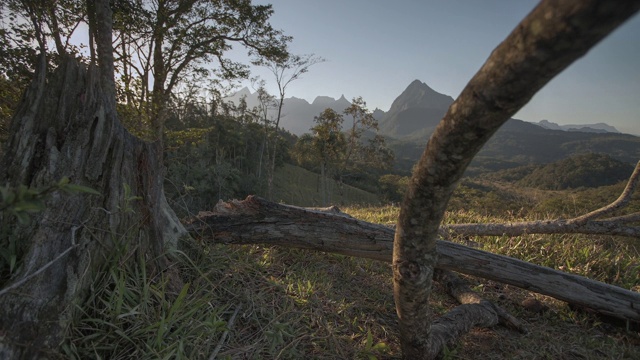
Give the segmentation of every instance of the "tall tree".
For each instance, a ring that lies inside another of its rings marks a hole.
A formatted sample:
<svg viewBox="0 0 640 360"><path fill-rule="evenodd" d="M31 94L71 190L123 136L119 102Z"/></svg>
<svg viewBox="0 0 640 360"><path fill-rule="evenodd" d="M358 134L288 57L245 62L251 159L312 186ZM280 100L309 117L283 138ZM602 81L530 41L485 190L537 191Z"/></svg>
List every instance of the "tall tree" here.
<svg viewBox="0 0 640 360"><path fill-rule="evenodd" d="M328 180L330 173L334 171L337 165L344 153L346 144L345 136L342 130L343 117L333 109L327 108L318 116L313 119L317 123L312 129L313 136L311 144L320 168L322 203L323 207L330 202L330 196L328 188Z"/></svg>
<svg viewBox="0 0 640 360"><path fill-rule="evenodd" d="M67 54L60 54L60 64L53 74L47 72L44 35L39 35L40 53L33 80L26 92L11 124L11 136L0 164L0 181L11 186L26 185L32 187L48 186L66 176L72 183L93 188L102 195L92 198L84 194L57 194L48 200L46 209L29 227L19 226L10 214L0 214L2 223L11 227L12 241L20 245L15 254L16 270L7 278L1 278L0 303L0 358L40 358L53 357L64 336L66 329L77 312L75 306L85 295L108 254L121 242L151 260L148 270L173 280L174 286L180 287L180 279L169 265L171 260L165 255L165 248L175 246L184 229L166 203L163 188L162 150L158 143L150 144L137 139L124 129L117 118L112 41L112 15L108 0L91 2L90 31L94 37L97 63L86 66ZM25 8L27 14L33 10Z"/></svg>
<svg viewBox="0 0 640 360"><path fill-rule="evenodd" d="M281 119L283 115L282 111L287 88L292 82L301 78L303 74L308 73L310 66L327 61L323 58L313 54L301 55L296 55L290 54L286 57L281 59L271 60L267 58L260 58L254 61L254 64L264 66L273 73L278 88L277 101L277 113L274 128L271 136L265 134L265 139L271 143L270 162L267 175L267 196L271 199L271 192L276 163L277 145L278 141L277 138Z"/></svg>
<svg viewBox="0 0 640 360"><path fill-rule="evenodd" d="M372 112L367 109L366 103L361 96L353 99L350 106L344 110L343 114L351 119L351 126L346 133L346 146L344 154L337 172L337 178L339 185L342 185L345 177L366 172L372 172L375 170L383 170L391 167L394 159L393 152L386 145L385 138L377 133L378 129L378 122L373 116Z"/></svg>

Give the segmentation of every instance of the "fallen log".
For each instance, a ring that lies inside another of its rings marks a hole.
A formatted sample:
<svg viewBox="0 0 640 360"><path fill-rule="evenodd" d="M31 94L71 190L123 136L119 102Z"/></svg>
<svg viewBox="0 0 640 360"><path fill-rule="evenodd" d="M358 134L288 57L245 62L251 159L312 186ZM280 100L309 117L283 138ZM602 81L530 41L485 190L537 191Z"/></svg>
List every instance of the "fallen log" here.
<svg viewBox="0 0 640 360"><path fill-rule="evenodd" d="M308 209L274 203L255 196L249 196L243 201L219 202L212 212L201 212L186 224L187 230L196 238L227 244L266 244L315 250L391 262L392 256L394 230L388 227L359 220L339 212ZM640 294L619 287L508 257L494 254L446 241L437 241L438 258L437 267L443 269L480 277L508 284L594 310L599 313L626 320L640 321Z"/></svg>

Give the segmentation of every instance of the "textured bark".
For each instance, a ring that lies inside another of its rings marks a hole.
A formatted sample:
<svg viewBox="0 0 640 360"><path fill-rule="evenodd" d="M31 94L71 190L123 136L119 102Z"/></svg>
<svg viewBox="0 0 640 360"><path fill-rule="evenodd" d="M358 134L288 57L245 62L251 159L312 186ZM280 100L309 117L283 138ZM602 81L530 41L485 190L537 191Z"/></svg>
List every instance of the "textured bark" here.
<svg viewBox="0 0 640 360"><path fill-rule="evenodd" d="M245 201L221 202L210 212L202 212L185 226L194 237L209 241L228 244L268 244L329 252L390 262L392 255L394 230L388 227L359 220L340 212L337 208L308 209L274 203L251 195ZM618 318L636 321L640 321L640 294L621 288L523 261L467 247L447 241L437 241L437 268L444 269L494 280L550 296Z"/></svg>
<svg viewBox="0 0 640 360"><path fill-rule="evenodd" d="M550 0L541 2L494 51L451 106L431 137L421 158L415 168L408 191L402 204L395 236L393 262L394 294L398 316L403 357L407 359L430 359L441 351L430 341L431 331L428 304L433 269L436 265L436 240L440 223L452 192L467 166L486 141L544 85L637 11L640 1L610 2L595 1L558 1Z"/></svg>
<svg viewBox="0 0 640 360"><path fill-rule="evenodd" d="M161 272L167 260L161 256L166 242L174 244L183 229L164 199L162 183L163 173L160 150L156 145L144 143L127 132L119 123L114 108L113 93L103 92L98 68L85 66L67 57L53 75L45 80L44 66L40 67L35 78L12 122L11 139L0 167L0 182L13 185L24 184L35 187L50 185L67 175L73 183L91 187L100 192L102 196L56 193L47 201L47 207L29 227L14 226L15 235L29 246L16 275L4 284L0 297L0 359L32 359L53 357L74 314L75 307L87 292L95 274L116 241L127 242L129 247L145 253L149 259L158 259L154 267ZM131 187L131 196L140 196L141 200L126 202L124 185Z"/></svg>

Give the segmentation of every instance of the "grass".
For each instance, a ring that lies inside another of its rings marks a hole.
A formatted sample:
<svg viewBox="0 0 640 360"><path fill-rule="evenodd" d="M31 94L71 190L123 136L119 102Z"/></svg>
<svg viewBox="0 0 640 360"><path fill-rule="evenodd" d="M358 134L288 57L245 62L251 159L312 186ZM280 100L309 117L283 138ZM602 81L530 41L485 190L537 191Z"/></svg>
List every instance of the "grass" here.
<svg viewBox="0 0 640 360"><path fill-rule="evenodd" d="M274 201L301 206L322 206L322 200L319 175L297 166L286 164L277 169L274 178L274 182L273 197ZM335 181L330 179L328 185L330 203L335 205L354 204L378 204L380 200L377 195L345 184L339 186Z"/></svg>
<svg viewBox="0 0 640 360"><path fill-rule="evenodd" d="M317 252L266 246L223 246L190 240L182 243L180 250L170 255L174 266L182 276L182 283L176 285L161 274L149 274L143 258L131 262L123 261L137 256L135 249L125 249L116 255L93 287L94 291L80 307L82 315L70 329L64 347L68 358L207 359L212 354L221 359L400 359L390 265L386 263ZM442 356L449 359L505 359L640 359L640 333L607 323L593 315L572 309L564 302L500 283L464 276L486 298L500 305L527 324L531 332L525 336L500 326L474 330ZM565 235L544 236L530 235L519 237L489 237L455 240L475 243L480 248L567 271L639 291L640 247L638 240L599 236ZM549 199L560 199L563 193L515 190L491 185L479 190L472 187L456 194L445 222L492 222L537 219L550 216ZM389 206L353 206L343 210L366 221L387 224L395 222L399 209ZM457 305L436 283L431 300L433 315L438 316ZM536 298L547 307L542 313L527 311L520 303L527 298ZM510 210L498 215L500 202L509 202ZM574 211L581 211L581 201L571 201ZM581 197L581 192L564 192L565 196ZM594 208L601 204L590 203L584 206ZM547 202L546 207L530 206ZM593 190L583 190L595 198Z"/></svg>

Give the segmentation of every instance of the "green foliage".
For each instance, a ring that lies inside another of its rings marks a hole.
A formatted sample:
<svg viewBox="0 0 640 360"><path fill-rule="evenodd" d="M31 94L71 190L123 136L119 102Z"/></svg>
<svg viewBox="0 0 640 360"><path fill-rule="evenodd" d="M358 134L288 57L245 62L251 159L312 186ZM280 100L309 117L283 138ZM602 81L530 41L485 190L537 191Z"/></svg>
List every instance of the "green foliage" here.
<svg viewBox="0 0 640 360"><path fill-rule="evenodd" d="M225 306L214 306L207 295L212 285L197 266L182 252L173 253L174 262L187 276L186 282L181 283L169 275L148 273L150 267L140 250L127 248L128 240L120 239L118 251L113 252L93 285L93 291L80 307L81 315L67 335L69 339L63 345L63 350L68 359L102 358L115 359L129 359L133 357L141 359L183 359L206 358L226 328Z"/></svg>
<svg viewBox="0 0 640 360"><path fill-rule="evenodd" d="M409 185L410 177L393 174L387 174L379 177L379 184L381 195L384 201L389 202L397 202L402 201L403 197L407 190Z"/></svg>
<svg viewBox="0 0 640 360"><path fill-rule="evenodd" d="M257 122L245 117L238 118L224 115L208 115L202 117L196 125L202 125L207 127L188 127L183 124L189 124L190 117L185 118L183 123L174 123L173 128L167 132L166 164L168 170L166 180L167 197L181 216L212 208L220 199L243 198L250 194L261 193L264 187L268 163L265 142L265 127ZM287 133L279 132L274 138L278 143L275 163L277 167L281 166L288 157L289 142Z"/></svg>
<svg viewBox="0 0 640 360"><path fill-rule="evenodd" d="M0 74L0 156L2 153L2 147L9 137L9 130L12 116L18 105L19 100L24 88L25 84L14 80L10 80L4 76Z"/></svg>
<svg viewBox="0 0 640 360"><path fill-rule="evenodd" d="M293 147L291 155L298 165L310 170L319 172L324 182L331 177L338 182L339 189L346 183L371 191L378 191L378 177L392 166L394 158L393 152L386 145L385 138L375 133L378 128L377 122L367 108L363 99L359 97L352 100L352 104L342 113L352 120L351 127L343 133L344 116L329 108L325 109L320 115L314 118L316 124L311 130L313 134L305 134L301 136ZM326 191L324 183L322 191Z"/></svg>

